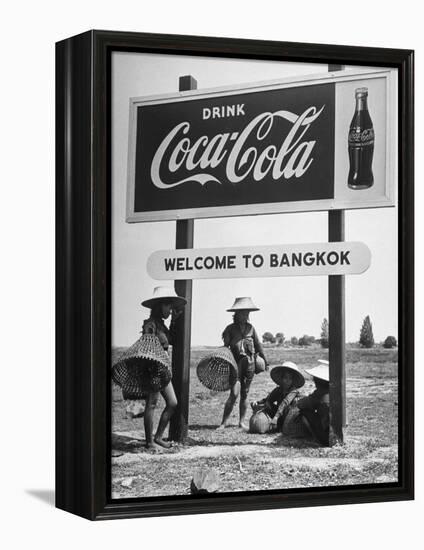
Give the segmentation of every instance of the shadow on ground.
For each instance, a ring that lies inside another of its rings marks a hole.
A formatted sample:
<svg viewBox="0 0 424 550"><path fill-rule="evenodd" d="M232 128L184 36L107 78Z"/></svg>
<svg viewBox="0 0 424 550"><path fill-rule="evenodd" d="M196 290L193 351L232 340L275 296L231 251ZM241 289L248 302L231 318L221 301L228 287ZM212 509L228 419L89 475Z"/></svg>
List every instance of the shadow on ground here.
<svg viewBox="0 0 424 550"><path fill-rule="evenodd" d="M134 437L115 434L117 433L112 433L112 438L111 442L113 450L120 451L128 453L135 452L139 452L140 448L145 446L145 440L139 439L135 439Z"/></svg>
<svg viewBox="0 0 424 550"><path fill-rule="evenodd" d="M213 430L212 431L217 429L218 425L202 424L194 424L189 426L190 431Z"/></svg>
<svg viewBox="0 0 424 550"><path fill-rule="evenodd" d="M25 490L26 493L27 494L53 507L55 506L55 491L52 489L29 489Z"/></svg>

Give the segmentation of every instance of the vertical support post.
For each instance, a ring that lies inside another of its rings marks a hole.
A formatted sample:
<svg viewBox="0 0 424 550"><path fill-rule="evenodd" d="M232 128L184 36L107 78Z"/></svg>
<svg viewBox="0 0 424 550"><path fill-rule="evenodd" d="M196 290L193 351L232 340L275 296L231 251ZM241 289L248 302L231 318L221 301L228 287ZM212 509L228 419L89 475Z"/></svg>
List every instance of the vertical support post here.
<svg viewBox="0 0 424 550"><path fill-rule="evenodd" d="M191 328L192 298L192 280L175 281L175 289L177 294L186 298L187 302L183 313L176 321L176 332L172 352L173 383L178 403L177 409L171 419L169 435L171 440L183 442L187 436L188 430L190 373L190 350ZM176 249L193 247L194 229L194 219L176 221ZM186 75L179 78L179 91L184 91L197 89L197 82L192 76Z"/></svg>
<svg viewBox="0 0 424 550"><path fill-rule="evenodd" d="M330 445L343 441L343 427L346 421L346 386L345 363L345 279L343 275L334 275L328 277L329 325L329 363L330 385ZM329 242L344 241L344 210L329 211Z"/></svg>
<svg viewBox="0 0 424 550"><path fill-rule="evenodd" d="M330 434L329 444L343 443L343 428L346 424L346 385L345 362L345 278L341 275L328 277L329 347L330 403ZM328 212L328 236L329 242L337 242L344 241L345 235L345 214L342 209ZM329 72L343 70L343 65L329 64Z"/></svg>

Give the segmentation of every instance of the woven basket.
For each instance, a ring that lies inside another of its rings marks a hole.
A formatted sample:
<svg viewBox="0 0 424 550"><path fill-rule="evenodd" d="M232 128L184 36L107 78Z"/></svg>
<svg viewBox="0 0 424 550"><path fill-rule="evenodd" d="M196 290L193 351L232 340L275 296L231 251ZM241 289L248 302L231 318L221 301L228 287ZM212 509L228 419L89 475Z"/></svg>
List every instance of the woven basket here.
<svg viewBox="0 0 424 550"><path fill-rule="evenodd" d="M207 388L214 391L226 391L230 389L237 379L238 373L238 369L232 353L227 347L221 347L202 359L197 366L197 375L200 382Z"/></svg>
<svg viewBox="0 0 424 550"><path fill-rule="evenodd" d="M170 362L169 357L165 350L163 349L157 336L149 334L142 336L120 356L112 368L112 380L121 387L124 396L128 399L140 399L144 397L149 393L158 392L165 388L171 379Z"/></svg>

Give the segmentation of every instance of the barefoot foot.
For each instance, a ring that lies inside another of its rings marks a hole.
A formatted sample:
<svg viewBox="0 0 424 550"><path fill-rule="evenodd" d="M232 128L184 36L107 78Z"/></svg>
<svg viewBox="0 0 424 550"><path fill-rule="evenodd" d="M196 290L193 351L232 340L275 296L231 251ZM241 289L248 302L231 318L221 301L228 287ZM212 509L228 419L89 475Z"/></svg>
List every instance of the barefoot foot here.
<svg viewBox="0 0 424 550"><path fill-rule="evenodd" d="M146 443L146 449L151 452L158 453L162 452L164 450L155 442L150 442Z"/></svg>
<svg viewBox="0 0 424 550"><path fill-rule="evenodd" d="M167 449L171 447L172 445L172 443L164 440L161 438L155 438L155 443L160 446Z"/></svg>
<svg viewBox="0 0 424 550"><path fill-rule="evenodd" d="M228 425L226 424L222 424L216 428L216 431L221 431L228 427Z"/></svg>

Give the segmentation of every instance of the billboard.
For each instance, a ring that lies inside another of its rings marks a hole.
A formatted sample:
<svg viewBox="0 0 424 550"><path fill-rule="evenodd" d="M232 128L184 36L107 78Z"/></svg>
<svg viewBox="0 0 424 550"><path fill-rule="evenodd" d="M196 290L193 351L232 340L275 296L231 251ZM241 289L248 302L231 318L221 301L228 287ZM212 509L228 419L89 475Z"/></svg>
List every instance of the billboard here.
<svg viewBox="0 0 424 550"><path fill-rule="evenodd" d="M257 83L249 86L189 91L170 95L130 99L127 211L127 222L170 220L305 211L393 206L396 175L396 114L395 73L390 70L365 70L346 71Z"/></svg>

